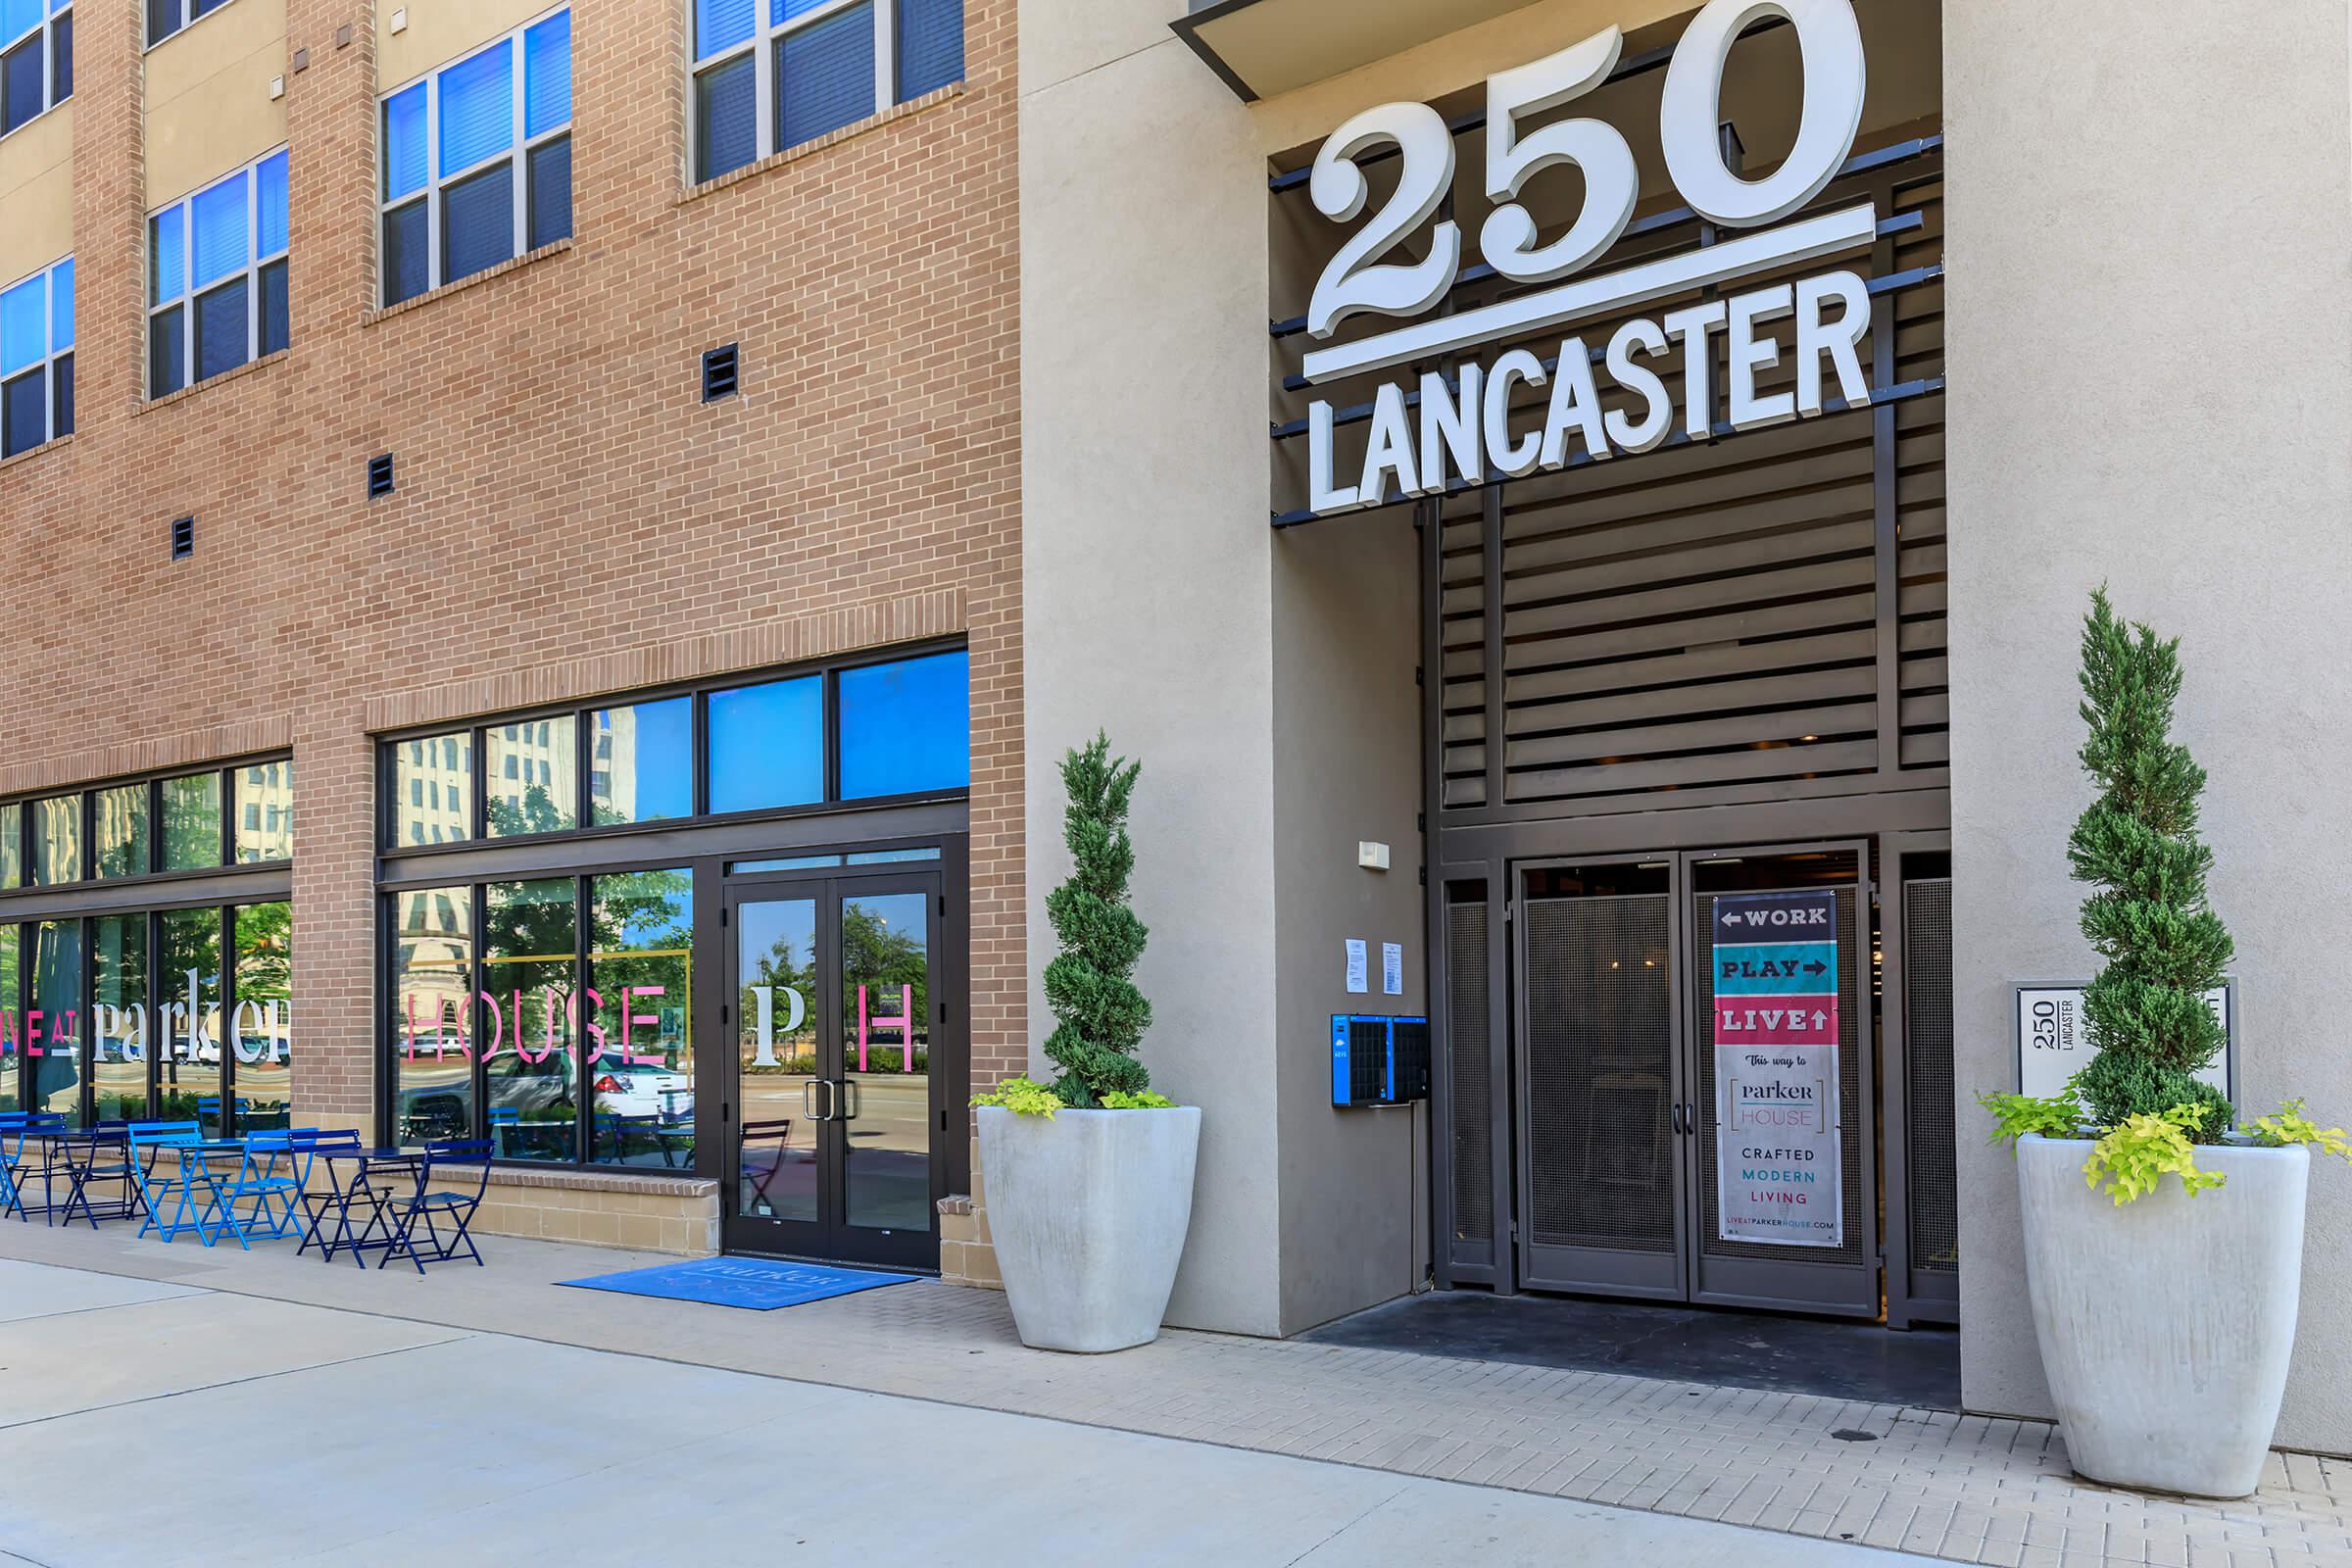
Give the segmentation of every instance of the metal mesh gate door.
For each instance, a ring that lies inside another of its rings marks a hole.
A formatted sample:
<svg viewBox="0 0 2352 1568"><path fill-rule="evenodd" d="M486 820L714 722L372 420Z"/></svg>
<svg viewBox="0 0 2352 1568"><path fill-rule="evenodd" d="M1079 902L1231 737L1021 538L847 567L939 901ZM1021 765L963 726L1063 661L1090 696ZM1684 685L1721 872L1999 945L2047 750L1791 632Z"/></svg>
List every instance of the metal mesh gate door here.
<svg viewBox="0 0 2352 1568"><path fill-rule="evenodd" d="M1659 893L1532 897L1523 905L1520 957L1524 1101L1522 1280L1530 1287L1682 1298L1685 1288L1679 1224L1684 1186L1676 1135L1679 1083L1670 962L1672 897Z"/></svg>
<svg viewBox="0 0 2352 1568"><path fill-rule="evenodd" d="M1723 1087L1718 1078L1713 1023L1717 999L1715 965L1708 960L1717 899L1732 893L1697 892L1692 900L1690 982L1695 1111L1695 1272L1692 1300L1876 1317L1879 1311L1875 1134L1872 1112L1870 950L1858 913L1858 885L1849 879L1836 888L1838 996L1838 1200L1842 1220L1838 1246L1800 1246L1726 1238L1719 1201ZM1755 998L1725 998L1733 1006Z"/></svg>

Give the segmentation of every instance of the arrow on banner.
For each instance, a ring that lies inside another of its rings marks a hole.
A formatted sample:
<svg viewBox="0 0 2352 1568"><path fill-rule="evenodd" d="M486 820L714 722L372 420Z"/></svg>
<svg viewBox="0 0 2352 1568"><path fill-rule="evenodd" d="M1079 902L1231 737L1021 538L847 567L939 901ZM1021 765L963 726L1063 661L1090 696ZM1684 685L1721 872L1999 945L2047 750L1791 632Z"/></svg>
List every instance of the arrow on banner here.
<svg viewBox="0 0 2352 1568"><path fill-rule="evenodd" d="M1828 965L1818 960L1814 960L1805 965L1806 972L1816 975L1826 972Z"/></svg>
<svg viewBox="0 0 2352 1568"><path fill-rule="evenodd" d="M1812 1016L1813 1025L1817 1029L1821 1029L1827 1022L1827 1013L1817 1009Z"/></svg>

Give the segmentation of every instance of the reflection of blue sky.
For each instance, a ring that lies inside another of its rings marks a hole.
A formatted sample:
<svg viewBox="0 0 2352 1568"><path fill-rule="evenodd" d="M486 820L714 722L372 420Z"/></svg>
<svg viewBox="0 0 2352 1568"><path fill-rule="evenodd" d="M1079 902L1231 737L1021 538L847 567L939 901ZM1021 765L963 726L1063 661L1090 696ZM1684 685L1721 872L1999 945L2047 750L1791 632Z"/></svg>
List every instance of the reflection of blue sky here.
<svg viewBox="0 0 2352 1568"><path fill-rule="evenodd" d="M628 873L619 877L594 879L601 891L608 883L628 883L631 900L626 917L609 925L622 912L608 902L600 890L597 942L601 951L611 954L650 949L671 949L690 945L692 929L691 872L685 870Z"/></svg>
<svg viewBox="0 0 2352 1568"><path fill-rule="evenodd" d="M636 706L635 714L635 811L639 820L687 816L692 813L692 699L682 697Z"/></svg>
<svg viewBox="0 0 2352 1568"><path fill-rule="evenodd" d="M817 803L823 793L822 680L811 676L714 693L710 697L710 809L715 812Z"/></svg>
<svg viewBox="0 0 2352 1568"><path fill-rule="evenodd" d="M840 676L841 790L844 799L965 787L969 782L968 654L957 652L898 662L844 670Z"/></svg>

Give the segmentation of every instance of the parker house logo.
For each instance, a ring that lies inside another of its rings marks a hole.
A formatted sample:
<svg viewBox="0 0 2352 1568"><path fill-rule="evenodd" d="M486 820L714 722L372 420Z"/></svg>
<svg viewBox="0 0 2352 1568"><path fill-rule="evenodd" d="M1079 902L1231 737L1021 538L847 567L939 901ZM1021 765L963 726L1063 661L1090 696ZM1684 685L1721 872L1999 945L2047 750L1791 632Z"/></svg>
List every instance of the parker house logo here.
<svg viewBox="0 0 2352 1568"><path fill-rule="evenodd" d="M1636 159L1622 132L1602 120L1564 119L1526 131L1522 124L1592 91L1615 72L1624 41L1618 26L1487 80L1485 192L1494 204L1477 238L1483 260L1507 283L1555 285L1348 341L1328 342L1351 316L1422 318L1439 306L1460 275L1464 238L1453 220L1436 223L1419 263L1382 261L1434 217L1454 185L1454 141L1440 114L1419 101L1383 104L1347 121L1320 148L1308 184L1317 211L1343 224L1363 213L1371 188L1358 158L1392 146L1400 157L1396 192L1330 261L1310 297L1308 331L1328 344L1305 354L1302 374L1310 387L1472 350L1753 275L1868 248L1879 226L1869 201L1784 224L1824 190L1846 162L1860 124L1866 82L1863 42L1849 0L1711 0L1690 23L1669 62L1659 110L1662 152L1675 188L1692 212L1730 237L1597 275L1574 276L1624 236L1640 194ZM1871 396L1857 348L1872 325L1869 284L1858 272L1839 269L1621 322L1602 344L1567 334L1549 359L1527 347L1376 386L1362 463L1352 475L1335 475L1334 406L1322 397L1308 407L1310 511L1319 514L1568 466L1572 462L1652 451L1680 433L1692 441L1866 404ZM1750 24L1773 17L1793 24L1801 50L1802 113L1792 150L1769 175L1747 180L1729 168L1718 135L1723 76L1734 43ZM1520 195L1537 173L1570 164L1582 172L1584 203L1565 232L1544 242ZM1791 318L1793 388L1764 394L1756 383L1783 354L1767 324ZM1520 388L1547 391L1540 423L1513 415ZM1672 352L1681 360L1672 388L1654 364ZM1624 395L1605 404L1596 368ZM1720 342L1724 387L1713 384Z"/></svg>

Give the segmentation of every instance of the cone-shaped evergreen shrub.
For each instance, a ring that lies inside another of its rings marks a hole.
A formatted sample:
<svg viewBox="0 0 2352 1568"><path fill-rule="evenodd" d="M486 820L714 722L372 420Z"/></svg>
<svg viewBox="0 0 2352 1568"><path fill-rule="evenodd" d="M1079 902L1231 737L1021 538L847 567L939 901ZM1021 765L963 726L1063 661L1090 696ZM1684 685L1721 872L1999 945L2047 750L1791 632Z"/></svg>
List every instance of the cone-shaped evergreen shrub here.
<svg viewBox="0 0 2352 1568"><path fill-rule="evenodd" d="M1149 934L1128 904L1134 853L1125 825L1141 763L1110 757L1106 735L1101 734L1083 749L1066 754L1060 769L1067 796L1064 837L1075 863L1070 877L1048 896L1048 912L1061 951L1044 969L1045 995L1058 1022L1044 1051L1063 1071L1053 1087L1064 1105L1091 1109L1112 1093L1142 1093L1150 1076L1134 1054L1151 1021L1151 1004L1130 979Z"/></svg>
<svg viewBox="0 0 2352 1568"><path fill-rule="evenodd" d="M2203 993L2220 984L2232 953L2232 939L2206 902L2212 852L2197 836L2197 809L2206 775L2169 732L2181 682L2178 640L2160 641L2144 623L2128 628L2114 613L2103 589L2096 593L2083 630L2081 713L2089 730L2079 759L2102 791L2072 832L2068 851L2075 880L2098 885L2082 906L2081 929L2107 963L2085 992L2085 1028L2097 1054L2082 1075L2079 1093L2092 1121L2112 1128L2134 1114L2159 1114L2182 1103L2206 1110L2196 1140L2209 1143L2230 1128L2233 1111L2224 1096L2191 1076L2210 1063L2225 1042L2225 1032L2206 1004Z"/></svg>

